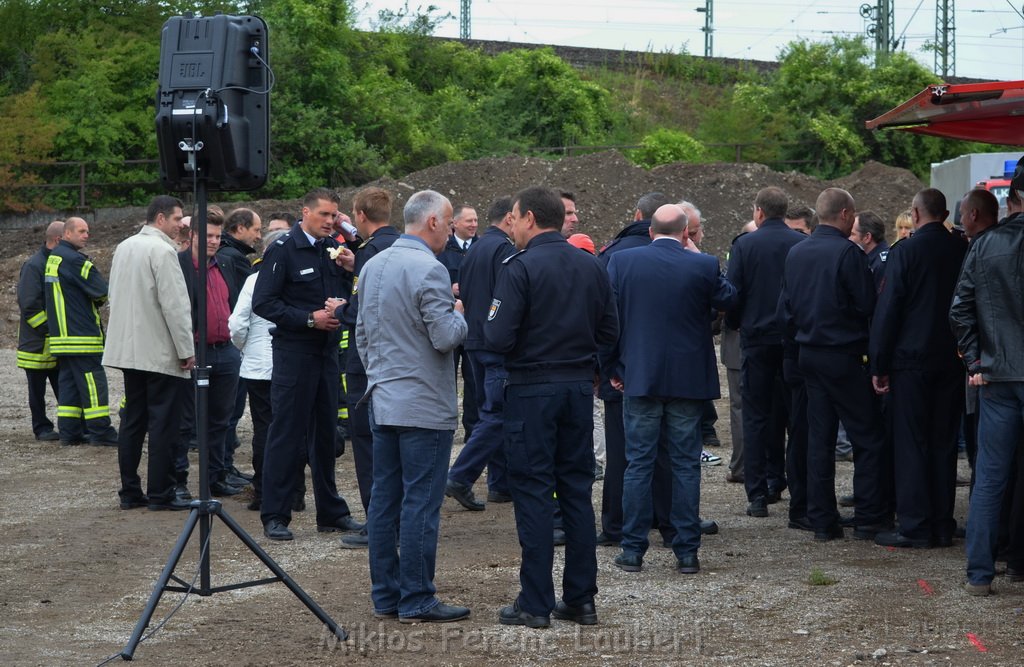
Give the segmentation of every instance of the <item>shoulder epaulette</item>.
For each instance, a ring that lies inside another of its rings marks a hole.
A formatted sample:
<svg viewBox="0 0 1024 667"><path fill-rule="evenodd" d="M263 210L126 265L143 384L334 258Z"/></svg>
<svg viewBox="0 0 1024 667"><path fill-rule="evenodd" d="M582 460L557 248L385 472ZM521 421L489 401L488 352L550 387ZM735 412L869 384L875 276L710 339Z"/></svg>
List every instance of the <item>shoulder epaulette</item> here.
<svg viewBox="0 0 1024 667"><path fill-rule="evenodd" d="M280 237L279 239L275 241L276 246L277 245L283 245L285 241L289 239L290 237L290 232L288 232Z"/></svg>
<svg viewBox="0 0 1024 667"><path fill-rule="evenodd" d="M502 265L507 264L513 259L526 252L526 249L522 249L502 261Z"/></svg>

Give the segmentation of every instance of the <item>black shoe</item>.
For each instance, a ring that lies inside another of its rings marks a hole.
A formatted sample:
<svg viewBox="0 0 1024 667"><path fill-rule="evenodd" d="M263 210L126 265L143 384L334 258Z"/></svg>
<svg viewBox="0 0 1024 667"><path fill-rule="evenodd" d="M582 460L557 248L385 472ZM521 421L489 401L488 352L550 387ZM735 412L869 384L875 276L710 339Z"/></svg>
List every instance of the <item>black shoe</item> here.
<svg viewBox="0 0 1024 667"><path fill-rule="evenodd" d="M852 515L840 515L839 524L844 527L855 527L858 523L856 516L856 513Z"/></svg>
<svg viewBox="0 0 1024 667"><path fill-rule="evenodd" d="M485 508L485 503L478 501L475 496L471 487L469 486L448 480L446 484L445 491L446 496L454 499L466 509L472 511L483 511Z"/></svg>
<svg viewBox="0 0 1024 667"><path fill-rule="evenodd" d="M306 510L306 504L303 496L298 495L293 499L292 508L292 512L300 512Z"/></svg>
<svg viewBox="0 0 1024 667"><path fill-rule="evenodd" d="M119 504L120 509L125 510L129 510L149 506L149 499L144 496L136 496L134 497L121 498Z"/></svg>
<svg viewBox="0 0 1024 667"><path fill-rule="evenodd" d="M35 435L35 439L39 441L56 441L60 440L59 434L51 430L39 433Z"/></svg>
<svg viewBox="0 0 1024 667"><path fill-rule="evenodd" d="M340 547L348 549L357 549L368 548L368 534L365 528L357 533L349 534L345 535L340 538Z"/></svg>
<svg viewBox="0 0 1024 667"><path fill-rule="evenodd" d="M1020 582L1024 581L1024 570L1019 570L1012 568L1008 566L1005 571L1005 575L1008 581L1013 582Z"/></svg>
<svg viewBox="0 0 1024 667"><path fill-rule="evenodd" d="M238 476L232 473L227 473L224 477L222 481L227 485L239 488L240 490L244 490L247 487L251 486L251 480Z"/></svg>
<svg viewBox="0 0 1024 667"><path fill-rule="evenodd" d="M119 446L117 440L91 440L88 444L93 446L106 447L116 448Z"/></svg>
<svg viewBox="0 0 1024 667"><path fill-rule="evenodd" d="M929 539L913 538L904 535L896 531L889 531L877 533L874 539L875 544L882 546L902 548L929 548L931 544Z"/></svg>
<svg viewBox="0 0 1024 667"><path fill-rule="evenodd" d="M678 559L676 566L677 572L681 574L695 574L700 572L700 564L697 555L689 555Z"/></svg>
<svg viewBox="0 0 1024 667"><path fill-rule="evenodd" d="M768 494L765 498L766 504L777 504L781 499L782 490L775 491L769 490Z"/></svg>
<svg viewBox="0 0 1024 667"><path fill-rule="evenodd" d="M801 530L810 532L814 532L814 529L810 522L805 515L789 519L788 526L790 529Z"/></svg>
<svg viewBox="0 0 1024 667"><path fill-rule="evenodd" d="M827 542L839 539L843 539L845 535L843 527L839 525L835 525L823 531L815 531L813 539L817 542Z"/></svg>
<svg viewBox="0 0 1024 667"><path fill-rule="evenodd" d="M67 439L60 438L60 446L65 447L75 446L79 446L85 444L83 441L74 439Z"/></svg>
<svg viewBox="0 0 1024 667"><path fill-rule="evenodd" d="M599 481L604 480L605 476L605 472L604 468L601 464L597 463L595 465L595 481Z"/></svg>
<svg viewBox="0 0 1024 667"><path fill-rule="evenodd" d="M597 546L617 546L620 544L621 538L615 538L603 531L597 535L596 542Z"/></svg>
<svg viewBox="0 0 1024 667"><path fill-rule="evenodd" d="M838 497L837 502L840 507L855 507L856 503L855 495L843 495Z"/></svg>
<svg viewBox="0 0 1024 667"><path fill-rule="evenodd" d="M553 546L564 546L567 540L566 535L564 530L560 528L555 528L553 531Z"/></svg>
<svg viewBox="0 0 1024 667"><path fill-rule="evenodd" d="M190 501L181 500L176 497L170 500L162 502L154 502L151 498L147 508L151 511L180 511L190 509L191 505Z"/></svg>
<svg viewBox="0 0 1024 667"><path fill-rule="evenodd" d="M532 628L545 628L550 626L550 620L549 616L535 616L519 609L518 600L510 606L506 606L501 609L499 613L499 623L506 625L520 625Z"/></svg>
<svg viewBox="0 0 1024 667"><path fill-rule="evenodd" d="M720 439L716 436L710 436L704 440L703 445L704 448L711 447L720 447L721 443Z"/></svg>
<svg viewBox="0 0 1024 667"><path fill-rule="evenodd" d="M931 546L937 548L947 548L953 546L953 535L933 535L931 538Z"/></svg>
<svg viewBox="0 0 1024 667"><path fill-rule="evenodd" d="M241 488L228 484L223 481L210 483L210 491L212 496L217 497L227 497L236 495L242 492Z"/></svg>
<svg viewBox="0 0 1024 667"><path fill-rule="evenodd" d="M194 498L189 491L186 484L180 483L175 486L175 497L180 500L185 501L190 501Z"/></svg>
<svg viewBox="0 0 1024 667"><path fill-rule="evenodd" d="M346 450L346 441L348 438L347 430L343 426L339 425L336 430L335 451L335 457L339 458L345 454Z"/></svg>
<svg viewBox="0 0 1024 667"><path fill-rule="evenodd" d="M753 499L749 504L745 514L752 517L763 518L769 516L766 497L760 496Z"/></svg>
<svg viewBox="0 0 1024 667"><path fill-rule="evenodd" d="M365 528L364 524L360 523L350 515L346 515L339 518L331 524L317 524L317 532L357 532L361 531Z"/></svg>
<svg viewBox="0 0 1024 667"><path fill-rule="evenodd" d="M881 533L893 530L892 524L869 524L867 525L858 525L854 527L853 538L860 540L873 540Z"/></svg>
<svg viewBox="0 0 1024 667"><path fill-rule="evenodd" d="M242 472L237 467L233 466L228 471L229 474L242 479L249 483L253 482L254 475Z"/></svg>
<svg viewBox="0 0 1024 667"><path fill-rule="evenodd" d="M444 623L464 620L470 616L470 609L459 606L448 605L440 603L430 610L424 613L408 617L400 617L399 622L408 624L415 623Z"/></svg>
<svg viewBox="0 0 1024 667"><path fill-rule="evenodd" d="M719 533L719 526L715 520L700 520L699 524L700 526L700 531L702 535L714 535Z"/></svg>
<svg viewBox="0 0 1024 667"><path fill-rule="evenodd" d="M247 509L251 511L261 511L261 504L262 500L261 495L254 495L253 497L246 506Z"/></svg>
<svg viewBox="0 0 1024 667"><path fill-rule="evenodd" d="M620 569L627 572L638 572L642 570L642 556L634 554L628 554L624 552L616 556L613 562L614 565Z"/></svg>
<svg viewBox="0 0 1024 667"><path fill-rule="evenodd" d="M552 614L556 619L572 621L580 625L593 625L598 623L598 620L595 606L593 602L589 602L573 607L560 600L557 602Z"/></svg>
<svg viewBox="0 0 1024 667"><path fill-rule="evenodd" d="M282 520L271 518L264 526L264 533L267 538L277 541L289 541L294 539L294 535Z"/></svg>
<svg viewBox="0 0 1024 667"><path fill-rule="evenodd" d="M512 502L512 498L510 494L493 491L488 491L487 502L495 503L499 504Z"/></svg>

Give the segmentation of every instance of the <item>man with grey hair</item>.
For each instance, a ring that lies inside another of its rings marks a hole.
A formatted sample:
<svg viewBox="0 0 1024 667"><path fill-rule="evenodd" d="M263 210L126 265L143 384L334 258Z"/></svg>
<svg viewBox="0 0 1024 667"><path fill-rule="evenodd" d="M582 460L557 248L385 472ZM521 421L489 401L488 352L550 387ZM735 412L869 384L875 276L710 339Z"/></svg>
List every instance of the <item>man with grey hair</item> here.
<svg viewBox="0 0 1024 667"><path fill-rule="evenodd" d="M64 221L53 221L46 227L44 245L21 266L17 288L17 299L20 313L17 366L26 370L32 426L35 439L42 441L60 440L58 434L54 432L54 424L47 416L45 403L46 383L49 382L55 397L58 397L59 373L57 358L49 350L46 302L44 291L44 273L48 257L63 235Z"/></svg>
<svg viewBox="0 0 1024 667"><path fill-rule="evenodd" d="M366 369L370 422L373 438L373 486L367 524L374 613L379 617L397 617L403 623L459 621L469 616L470 609L439 602L433 581L440 517L449 460L458 414L456 379L452 371L452 351L464 341L467 331L461 302L453 297L448 271L435 257L445 248L453 212L451 203L437 192L427 190L412 194L403 211L406 231L391 246L369 260L359 273L359 308L355 330L356 348ZM332 300L327 301L329 311L338 305Z"/></svg>
<svg viewBox="0 0 1024 667"><path fill-rule="evenodd" d="M824 542L844 537L835 497L835 445L839 419L845 426L855 451L854 494L856 501L854 538L869 539L892 526L885 477L888 470L883 460L884 429L866 368L870 320L875 306L875 291L865 255L849 238L856 213L852 196L844 190L833 188L824 190L815 202L820 224L807 240L792 247L786 259L778 311L789 341L799 346L798 367L806 385L808 430L807 455L806 527L814 532L814 540Z"/></svg>

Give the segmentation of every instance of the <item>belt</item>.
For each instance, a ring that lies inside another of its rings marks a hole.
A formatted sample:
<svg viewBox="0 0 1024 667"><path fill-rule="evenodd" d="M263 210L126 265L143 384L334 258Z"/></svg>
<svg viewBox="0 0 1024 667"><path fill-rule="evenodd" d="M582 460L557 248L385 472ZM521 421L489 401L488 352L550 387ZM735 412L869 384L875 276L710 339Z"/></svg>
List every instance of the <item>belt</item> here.
<svg viewBox="0 0 1024 667"><path fill-rule="evenodd" d="M224 341L226 342L208 343L207 346L208 348L215 349L221 349L231 345L230 341Z"/></svg>

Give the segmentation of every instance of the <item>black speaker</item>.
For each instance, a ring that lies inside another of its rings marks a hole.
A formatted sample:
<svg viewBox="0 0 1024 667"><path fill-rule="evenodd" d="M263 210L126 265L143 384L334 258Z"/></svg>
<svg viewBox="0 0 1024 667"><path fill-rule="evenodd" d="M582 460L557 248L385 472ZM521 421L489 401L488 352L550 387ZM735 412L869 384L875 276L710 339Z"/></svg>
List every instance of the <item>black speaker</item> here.
<svg viewBox="0 0 1024 667"><path fill-rule="evenodd" d="M269 66L267 25L260 17L219 15L208 17L172 17L162 28L159 77L156 107L156 124L162 186L171 191L191 191L196 178L204 179L210 190L253 190L265 184L268 173L270 110L268 82L272 80Z"/></svg>

